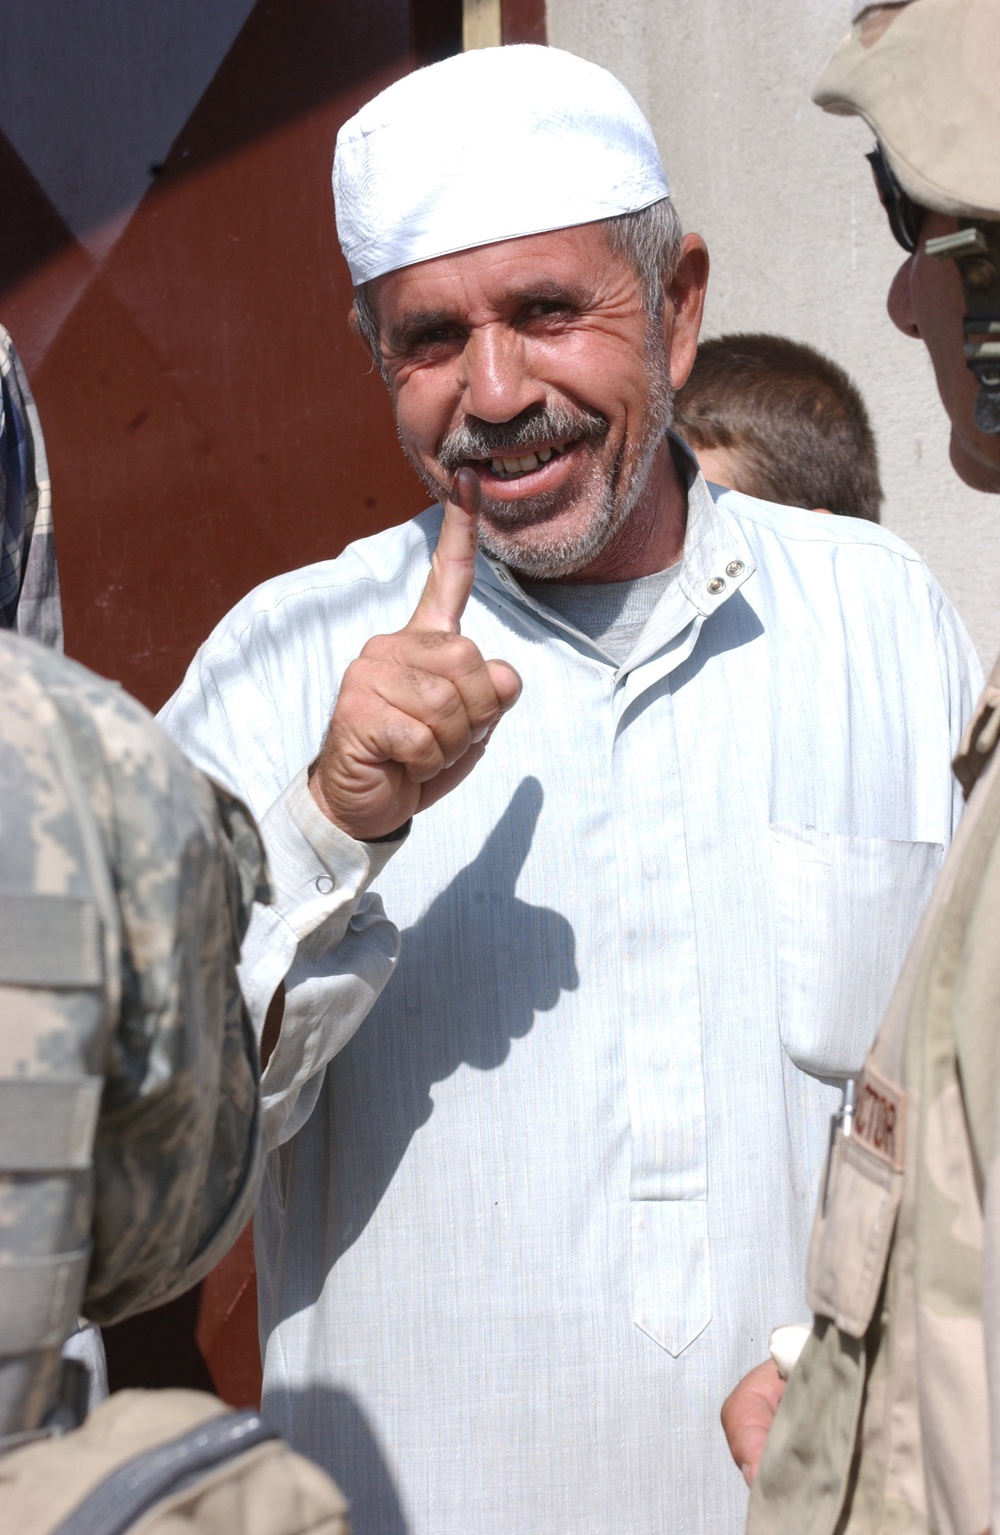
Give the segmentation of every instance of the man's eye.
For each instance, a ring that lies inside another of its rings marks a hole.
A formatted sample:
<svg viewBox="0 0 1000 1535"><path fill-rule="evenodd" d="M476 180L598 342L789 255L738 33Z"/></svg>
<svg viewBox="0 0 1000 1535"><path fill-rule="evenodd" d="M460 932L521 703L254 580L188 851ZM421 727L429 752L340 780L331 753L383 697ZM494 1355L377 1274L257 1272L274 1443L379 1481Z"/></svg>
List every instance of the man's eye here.
<svg viewBox="0 0 1000 1535"><path fill-rule="evenodd" d="M572 307L567 301L559 299L539 299L525 306L522 316L529 321L539 319L543 320L564 318L570 315Z"/></svg>
<svg viewBox="0 0 1000 1535"><path fill-rule="evenodd" d="M412 337L409 344L411 350L419 350L437 346L453 341L457 334L453 327L442 325L429 328Z"/></svg>

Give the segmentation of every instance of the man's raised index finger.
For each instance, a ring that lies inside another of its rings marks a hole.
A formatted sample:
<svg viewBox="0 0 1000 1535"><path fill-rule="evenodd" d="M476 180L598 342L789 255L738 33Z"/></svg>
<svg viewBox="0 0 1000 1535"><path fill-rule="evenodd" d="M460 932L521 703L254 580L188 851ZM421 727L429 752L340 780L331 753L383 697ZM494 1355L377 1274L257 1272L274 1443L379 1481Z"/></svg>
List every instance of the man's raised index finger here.
<svg viewBox="0 0 1000 1535"><path fill-rule="evenodd" d="M430 572L424 590L407 628L413 630L434 630L439 632L458 633L462 616L473 586L477 545L477 529L481 497L478 479L474 471L463 465L455 474L449 498L445 503L443 520Z"/></svg>

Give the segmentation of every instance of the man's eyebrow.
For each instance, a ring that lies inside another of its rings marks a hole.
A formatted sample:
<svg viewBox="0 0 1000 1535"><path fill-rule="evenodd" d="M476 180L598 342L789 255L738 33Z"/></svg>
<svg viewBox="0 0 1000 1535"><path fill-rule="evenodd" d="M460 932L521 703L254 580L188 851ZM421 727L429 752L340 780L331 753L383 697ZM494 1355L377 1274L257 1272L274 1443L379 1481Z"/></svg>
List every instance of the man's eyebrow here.
<svg viewBox="0 0 1000 1535"><path fill-rule="evenodd" d="M588 289L558 279L541 277L504 295L504 308L515 312L537 303L560 303L572 308L584 308L590 296ZM425 333L451 325L459 325L463 323L454 311L443 309L412 310L403 316L392 326L387 336L387 344L392 351L401 351Z"/></svg>
<svg viewBox="0 0 1000 1535"><path fill-rule="evenodd" d="M454 313L444 309L436 310L416 310L407 313L392 326L386 338L388 346L394 351L402 350L416 338L427 332L457 322Z"/></svg>

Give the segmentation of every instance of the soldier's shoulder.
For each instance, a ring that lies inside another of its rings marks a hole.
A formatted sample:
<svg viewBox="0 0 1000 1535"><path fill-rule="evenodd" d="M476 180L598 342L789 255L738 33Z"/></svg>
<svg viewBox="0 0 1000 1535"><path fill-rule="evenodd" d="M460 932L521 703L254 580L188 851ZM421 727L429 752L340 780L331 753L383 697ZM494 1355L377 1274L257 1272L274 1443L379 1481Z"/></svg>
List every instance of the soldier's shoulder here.
<svg viewBox="0 0 1000 1535"><path fill-rule="evenodd" d="M174 744L166 736L145 707L125 692L120 684L101 677L61 654L28 639L5 631L0 634L0 707L18 700L21 717L28 721L44 707L52 708L72 739L76 764L85 778L113 763L118 777L164 786L179 776L194 780L198 777Z"/></svg>
<svg viewBox="0 0 1000 1535"><path fill-rule="evenodd" d="M104 701L111 707L119 707L128 717L152 719L150 713L127 694L119 683L103 678L61 653L24 636L4 630L0 632L0 685L6 690L15 690L22 686L33 686L49 694L69 689L82 697Z"/></svg>

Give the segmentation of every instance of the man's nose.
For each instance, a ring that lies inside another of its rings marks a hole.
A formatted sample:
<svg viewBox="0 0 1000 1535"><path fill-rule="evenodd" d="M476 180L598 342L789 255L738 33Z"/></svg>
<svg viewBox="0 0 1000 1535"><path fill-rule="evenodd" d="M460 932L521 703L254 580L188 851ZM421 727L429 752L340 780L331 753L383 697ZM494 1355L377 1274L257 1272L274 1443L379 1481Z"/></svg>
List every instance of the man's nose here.
<svg viewBox="0 0 1000 1535"><path fill-rule="evenodd" d="M507 326L488 326L472 331L463 353L464 385L461 406L466 415L495 423L508 421L533 405L544 402L546 395L544 386L531 376L524 339Z"/></svg>

